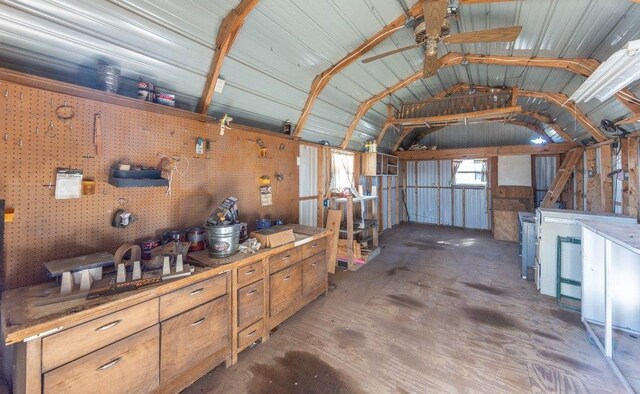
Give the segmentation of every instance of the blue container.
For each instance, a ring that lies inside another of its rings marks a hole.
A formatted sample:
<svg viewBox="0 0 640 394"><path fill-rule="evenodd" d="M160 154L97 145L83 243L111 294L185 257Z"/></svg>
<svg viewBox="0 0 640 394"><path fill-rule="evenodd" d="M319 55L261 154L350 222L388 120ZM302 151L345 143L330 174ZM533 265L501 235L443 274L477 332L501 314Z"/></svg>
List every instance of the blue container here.
<svg viewBox="0 0 640 394"><path fill-rule="evenodd" d="M256 220L256 229L259 230L269 228L272 226L272 221L268 219L258 219L260 220Z"/></svg>

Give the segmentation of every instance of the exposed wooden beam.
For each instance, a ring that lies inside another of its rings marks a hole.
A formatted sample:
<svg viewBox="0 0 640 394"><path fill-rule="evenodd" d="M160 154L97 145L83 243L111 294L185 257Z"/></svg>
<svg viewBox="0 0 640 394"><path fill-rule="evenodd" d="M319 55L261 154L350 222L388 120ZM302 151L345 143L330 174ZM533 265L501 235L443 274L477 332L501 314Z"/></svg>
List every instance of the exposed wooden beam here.
<svg viewBox="0 0 640 394"><path fill-rule="evenodd" d="M576 147L569 151L562 163L554 179L541 204L541 208L552 208L562 193L576 166L584 151L583 147Z"/></svg>
<svg viewBox="0 0 640 394"><path fill-rule="evenodd" d="M334 75L353 63L365 54L385 40L391 35L404 27L408 17L416 17L422 15L422 2L420 0L409 9L408 14L403 14L399 16L386 26L377 32L355 49L346 55L336 63L316 76L312 83L309 94L295 128L293 136L300 136L317 97L326 86Z"/></svg>
<svg viewBox="0 0 640 394"><path fill-rule="evenodd" d="M459 53L452 52L438 59L439 68L462 64L465 59L468 63L508 66L538 67L558 69L563 69L570 72L587 77L600 65L596 59L575 58L559 59L538 57L538 58L472 54L466 55ZM362 117L375 103L388 96L422 78L422 70L418 72L362 102L347 130L341 146L346 147ZM634 104L640 100L626 89L617 93L617 98L634 114L640 112L640 105Z"/></svg>
<svg viewBox="0 0 640 394"><path fill-rule="evenodd" d="M487 110L463 113L415 118L407 118L395 119L393 123L402 126L422 126L434 123L443 123L454 122L469 119L477 119L490 118L498 116L506 116L520 112L523 110L519 105L514 107L507 107Z"/></svg>
<svg viewBox="0 0 640 394"><path fill-rule="evenodd" d="M394 145L392 149L393 152L397 151L399 147L402 142L412 131L416 129L416 127L406 127L408 128L404 128L402 132ZM442 127L436 127L428 129L430 132L434 132L438 130L442 129Z"/></svg>
<svg viewBox="0 0 640 394"><path fill-rule="evenodd" d="M615 124L618 125L622 125L631 124L635 123L640 122L640 113L634 115L620 121Z"/></svg>
<svg viewBox="0 0 640 394"><path fill-rule="evenodd" d="M240 4L228 13L221 23L217 34L214 54L197 109L199 113L206 114L214 94L214 89L220 73L224 59L230 50L246 18L259 2L259 0L241 0Z"/></svg>
<svg viewBox="0 0 640 394"><path fill-rule="evenodd" d="M531 117L536 120L549 126L552 130L566 141L571 142L573 138L566 133L558 123L556 123L554 119L547 115L536 112L530 111L523 111L522 115Z"/></svg>
<svg viewBox="0 0 640 394"><path fill-rule="evenodd" d="M608 139L608 138L592 120L581 110L578 107L568 96L562 93L538 92L523 90L518 90L518 94L525 97L538 98L548 101L563 108L566 108L569 112L573 113L578 122L585 128L587 132L595 138L599 143Z"/></svg>
<svg viewBox="0 0 640 394"><path fill-rule="evenodd" d="M564 153L575 147L575 144L569 143L556 143L558 144L536 145L522 145L470 148L413 151L395 152L394 154L403 160L421 160L483 158L492 157L500 155L517 155L521 154L542 155Z"/></svg>

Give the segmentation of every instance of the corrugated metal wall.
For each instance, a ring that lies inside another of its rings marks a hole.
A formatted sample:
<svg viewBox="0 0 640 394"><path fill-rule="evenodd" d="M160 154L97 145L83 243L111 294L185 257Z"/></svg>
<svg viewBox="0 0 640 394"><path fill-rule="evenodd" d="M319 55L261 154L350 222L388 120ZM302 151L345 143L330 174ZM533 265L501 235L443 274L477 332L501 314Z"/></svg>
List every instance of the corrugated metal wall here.
<svg viewBox="0 0 640 394"><path fill-rule="evenodd" d="M317 198L318 192L318 148L310 145L300 144L299 147L299 198L306 198L313 197L313 199L304 199L299 201L299 222L304 225L317 226L317 214L318 202Z"/></svg>
<svg viewBox="0 0 640 394"><path fill-rule="evenodd" d="M536 194L536 207L538 207L543 200L556 175L558 165L556 156L535 156Z"/></svg>
<svg viewBox="0 0 640 394"><path fill-rule="evenodd" d="M406 196L409 220L413 222L478 229L490 229L488 214L487 199L488 190L482 187L452 186L452 160L429 161L407 161L406 166Z"/></svg>

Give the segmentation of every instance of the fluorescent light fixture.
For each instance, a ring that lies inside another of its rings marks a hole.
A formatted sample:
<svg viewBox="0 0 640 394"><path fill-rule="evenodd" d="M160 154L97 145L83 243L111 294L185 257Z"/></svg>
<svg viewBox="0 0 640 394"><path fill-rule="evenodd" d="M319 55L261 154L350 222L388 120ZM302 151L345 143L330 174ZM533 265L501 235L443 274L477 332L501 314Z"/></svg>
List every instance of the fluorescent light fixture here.
<svg viewBox="0 0 640 394"><path fill-rule="evenodd" d="M536 137L538 138L531 139L531 142L535 144L539 145L547 143L547 140L542 137Z"/></svg>
<svg viewBox="0 0 640 394"><path fill-rule="evenodd" d="M640 78L640 40L628 42L621 50L614 53L608 60L601 64L585 82L581 85L571 97L574 102L586 102L595 98L602 102L611 97L619 91Z"/></svg>

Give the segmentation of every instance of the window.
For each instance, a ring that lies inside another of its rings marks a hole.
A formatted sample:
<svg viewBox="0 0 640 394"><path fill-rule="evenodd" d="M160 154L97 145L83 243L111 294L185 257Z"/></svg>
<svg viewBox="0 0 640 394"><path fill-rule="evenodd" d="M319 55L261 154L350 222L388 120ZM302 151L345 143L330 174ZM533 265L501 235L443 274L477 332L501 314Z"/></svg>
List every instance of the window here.
<svg viewBox="0 0 640 394"><path fill-rule="evenodd" d="M484 159L480 159L476 160L453 160L453 167L454 185L485 186L487 181L486 171L487 173L487 161Z"/></svg>
<svg viewBox="0 0 640 394"><path fill-rule="evenodd" d="M331 172L331 189L338 189L342 190L346 188L350 188L354 187L354 154L352 153L335 150L332 150Z"/></svg>

